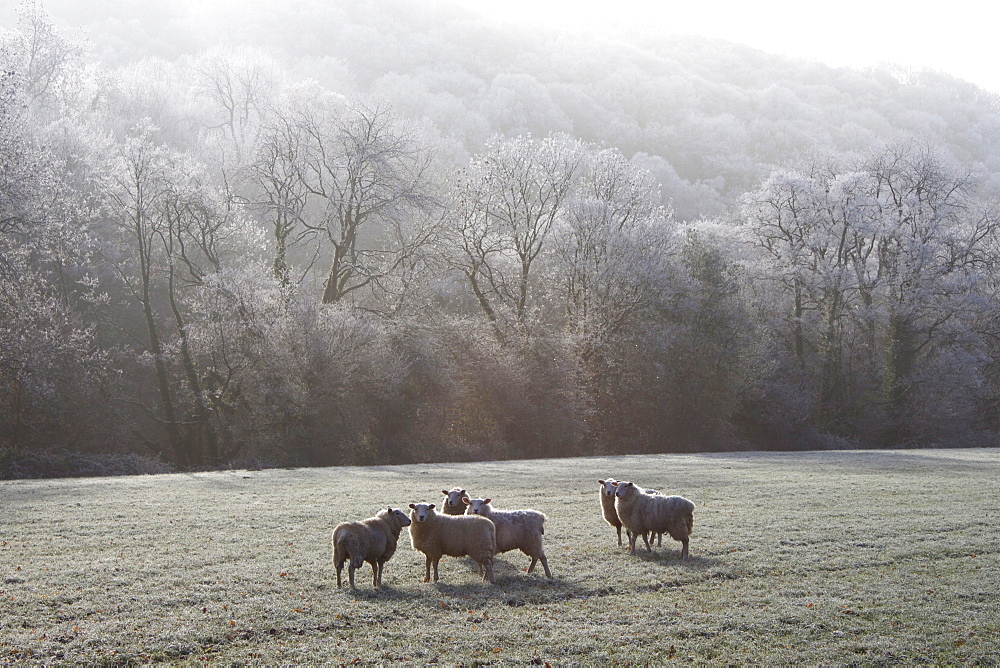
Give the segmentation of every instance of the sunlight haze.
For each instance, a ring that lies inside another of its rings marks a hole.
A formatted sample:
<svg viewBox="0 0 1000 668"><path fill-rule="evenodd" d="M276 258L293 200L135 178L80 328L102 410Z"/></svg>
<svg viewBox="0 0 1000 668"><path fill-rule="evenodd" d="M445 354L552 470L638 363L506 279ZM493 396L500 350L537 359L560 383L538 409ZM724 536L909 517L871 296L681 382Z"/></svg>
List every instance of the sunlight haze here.
<svg viewBox="0 0 1000 668"><path fill-rule="evenodd" d="M449 0L491 19L521 25L590 31L625 37L639 33L694 34L740 43L768 52L820 61L834 66L867 67L889 62L909 68L938 70L966 80L994 92L1000 92L1000 74L994 64L993 29L985 4L962 1L947 4L947 11L933 11L919 4L894 2L874 3L854 0L832 4L792 2L744 2L656 3L634 0L619 2L575 2L519 0L486 3L481 0Z"/></svg>

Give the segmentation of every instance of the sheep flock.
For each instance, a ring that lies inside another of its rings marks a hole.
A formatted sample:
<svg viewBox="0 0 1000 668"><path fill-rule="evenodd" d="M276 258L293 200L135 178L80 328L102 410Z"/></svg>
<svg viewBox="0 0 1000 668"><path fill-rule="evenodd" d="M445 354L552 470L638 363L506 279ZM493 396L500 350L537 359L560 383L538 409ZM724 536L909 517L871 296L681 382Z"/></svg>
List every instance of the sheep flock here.
<svg viewBox="0 0 1000 668"><path fill-rule="evenodd" d="M483 579L495 585L494 556L508 551L519 550L532 559L526 573L531 574L537 563L541 563L546 578L553 579L544 549L546 514L534 509L509 510L494 508L491 497L472 498L464 488L455 486L450 490L441 490L444 497L440 507L434 503L409 503L410 515L390 506L365 520L340 522L334 530L331 543L338 588L342 586L342 569L347 563L350 587L355 588L355 570L367 562L373 570L372 587L381 588L385 563L394 555L402 529L408 527L412 548L425 556L425 582L439 582L439 563L443 556L472 558ZM665 533L681 544L680 559L689 560L689 541L693 528L694 503L682 496L662 494L653 489L641 487L632 482L608 478L598 480L601 518L616 530L619 548L623 546L622 529L626 531L628 555L636 555L637 540L641 535L647 551L652 552L653 543Z"/></svg>

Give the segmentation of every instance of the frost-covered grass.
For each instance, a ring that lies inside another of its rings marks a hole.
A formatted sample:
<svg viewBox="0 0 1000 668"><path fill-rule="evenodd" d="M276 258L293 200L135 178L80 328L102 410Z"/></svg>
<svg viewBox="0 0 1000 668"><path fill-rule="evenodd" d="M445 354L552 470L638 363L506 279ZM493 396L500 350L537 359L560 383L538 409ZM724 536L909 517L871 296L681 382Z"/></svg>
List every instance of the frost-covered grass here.
<svg viewBox="0 0 1000 668"><path fill-rule="evenodd" d="M1000 452L991 449L884 452L763 453L622 457L391 467L256 471L0 483L0 661L112 663L182 662L243 663L549 663L553 665L652 662L765 664L998 664L1000 654ZM368 566L358 574L359 590L337 589L328 544L335 523L372 515L382 506L434 501L455 484L492 499L499 508L532 507L547 513L546 548L555 581L522 572L530 560L518 552L499 556L496 587L481 582L470 559L443 559L439 585L422 583L423 561L404 532L397 555L386 565L383 591L372 591ZM678 561L679 544L665 537L664 548L630 557L617 547L614 532L601 518L596 480L609 476L687 496L697 503L690 562ZM380 504L360 495L372 488Z"/></svg>

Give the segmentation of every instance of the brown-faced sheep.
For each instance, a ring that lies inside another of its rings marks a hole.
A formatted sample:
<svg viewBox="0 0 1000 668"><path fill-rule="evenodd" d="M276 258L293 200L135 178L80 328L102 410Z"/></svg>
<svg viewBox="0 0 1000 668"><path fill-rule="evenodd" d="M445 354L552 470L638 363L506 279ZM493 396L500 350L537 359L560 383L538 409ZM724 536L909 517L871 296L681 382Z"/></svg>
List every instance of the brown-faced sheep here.
<svg viewBox="0 0 1000 668"><path fill-rule="evenodd" d="M389 508L379 511L375 517L355 522L344 522L337 525L332 533L332 560L337 572L337 581L338 589L342 584L342 571L345 561L350 560L348 571L350 586L355 589L355 570L367 562L371 565L373 572L373 587L381 587L384 564L394 555L402 528L410 525L410 520L402 511Z"/></svg>
<svg viewBox="0 0 1000 668"><path fill-rule="evenodd" d="M637 536L641 535L646 543L647 550L652 551L647 536L649 532L665 532L682 544L681 558L686 559L689 555L689 537L692 532L694 503L680 496L666 496L658 494L647 494L630 482L620 480L616 485L616 510L623 525L629 533L629 553L635 554Z"/></svg>
<svg viewBox="0 0 1000 668"><path fill-rule="evenodd" d="M464 515L467 505L462 499L468 495L465 489L456 487L449 491L441 491L446 496L442 509L445 514L452 515Z"/></svg>
<svg viewBox="0 0 1000 668"><path fill-rule="evenodd" d="M435 504L409 504L411 509L410 518L412 522L409 530L413 548L425 554L425 582L431 582L431 568L433 564L433 580L437 583L439 562L443 555L458 557L469 556L479 564L480 571L491 584L495 582L493 570L493 557L496 552L496 532L493 523L483 518L465 515L457 516L435 513Z"/></svg>
<svg viewBox="0 0 1000 668"><path fill-rule="evenodd" d="M547 516L537 510L498 510L491 507L491 499L473 499L465 498L464 501L468 504L467 515L477 515L487 518L493 522L496 528L496 552L501 553L517 549L531 557L531 562L527 570L528 574L532 572L537 562L541 563L547 578L552 579L543 547L544 522Z"/></svg>

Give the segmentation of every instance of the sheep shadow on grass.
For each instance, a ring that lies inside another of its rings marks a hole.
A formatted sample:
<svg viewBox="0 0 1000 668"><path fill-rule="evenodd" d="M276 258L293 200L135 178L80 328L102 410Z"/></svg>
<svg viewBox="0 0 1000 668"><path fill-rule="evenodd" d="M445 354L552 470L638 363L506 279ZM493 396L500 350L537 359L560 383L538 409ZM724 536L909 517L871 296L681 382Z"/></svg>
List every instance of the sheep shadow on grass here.
<svg viewBox="0 0 1000 668"><path fill-rule="evenodd" d="M352 598L357 599L371 601L406 601L418 599L424 595L420 592L407 588L400 588L384 582L378 589L369 586L365 587L359 587L353 590L349 587L344 587L339 589ZM337 591L336 586L333 591Z"/></svg>
<svg viewBox="0 0 1000 668"><path fill-rule="evenodd" d="M650 564L666 567L679 567L693 571L702 570L719 564L718 559L697 555L692 555L687 559L681 559L679 550L673 550L664 548L650 552L643 549L637 549L635 555L630 555L626 552L622 553L628 558L637 559Z"/></svg>

